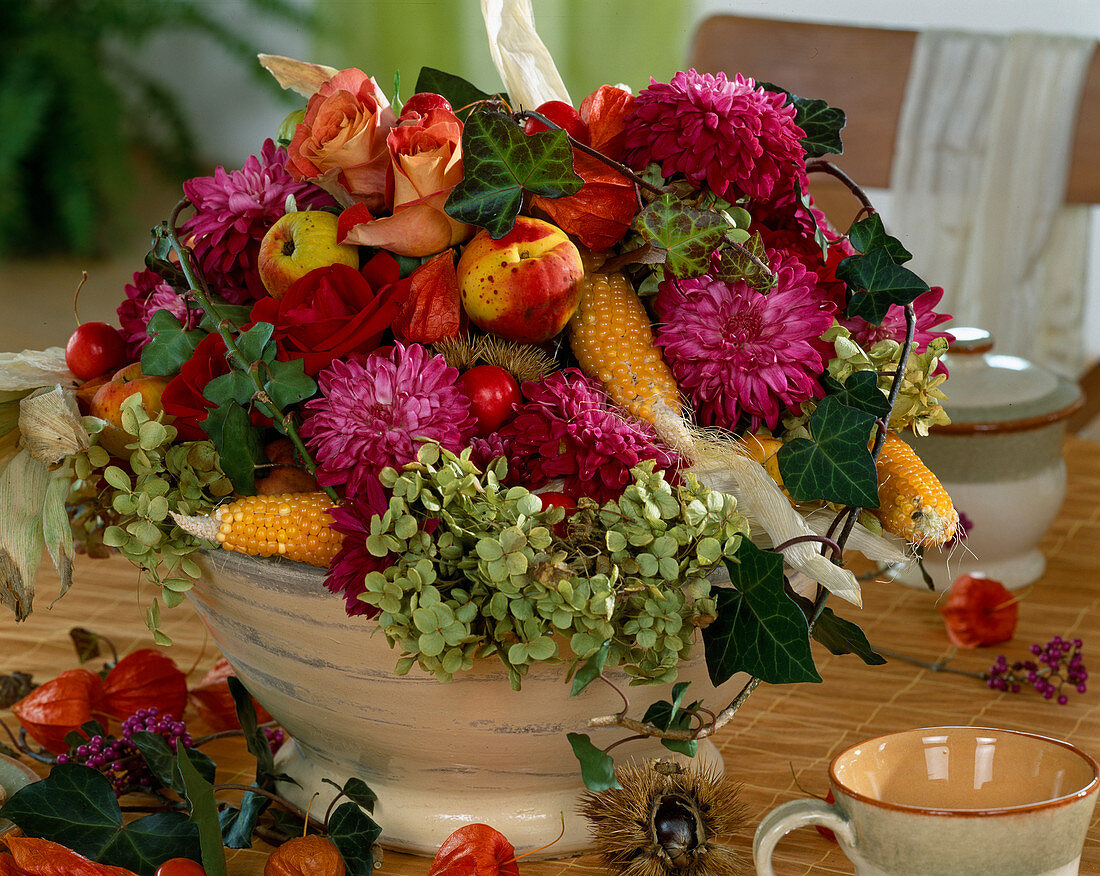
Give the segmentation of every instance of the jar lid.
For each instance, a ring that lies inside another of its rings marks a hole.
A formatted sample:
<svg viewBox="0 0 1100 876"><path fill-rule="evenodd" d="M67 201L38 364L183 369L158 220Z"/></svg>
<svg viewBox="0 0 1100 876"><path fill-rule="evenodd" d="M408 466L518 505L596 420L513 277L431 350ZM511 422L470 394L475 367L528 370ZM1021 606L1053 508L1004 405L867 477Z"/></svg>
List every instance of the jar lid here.
<svg viewBox="0 0 1100 876"><path fill-rule="evenodd" d="M950 425L933 427L935 432L960 433L982 431L1010 431L1037 428L1066 418L1082 404L1083 396L1077 384L1020 357L996 353L990 331L970 327L950 328L955 339L943 359L951 374L942 389L949 398L942 404L952 420Z"/></svg>

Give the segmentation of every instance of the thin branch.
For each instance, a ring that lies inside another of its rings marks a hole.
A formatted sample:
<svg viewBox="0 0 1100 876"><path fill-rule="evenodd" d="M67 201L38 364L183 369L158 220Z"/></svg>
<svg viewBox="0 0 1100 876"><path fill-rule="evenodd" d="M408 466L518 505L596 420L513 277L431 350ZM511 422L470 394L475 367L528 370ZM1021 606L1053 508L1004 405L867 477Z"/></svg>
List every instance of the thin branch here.
<svg viewBox="0 0 1100 876"><path fill-rule="evenodd" d="M281 808L299 817L304 821L314 826L320 831L324 831L324 825L316 819L308 816L306 812L273 792L256 786L233 783L226 783L213 785L213 791L232 790L238 790L246 792L252 792L268 798Z"/></svg>
<svg viewBox="0 0 1100 876"><path fill-rule="evenodd" d="M624 705L620 715L625 715L629 710L630 706L630 702L624 691L609 678L605 674L601 673L598 677L619 694L623 701Z"/></svg>
<svg viewBox="0 0 1100 876"><path fill-rule="evenodd" d="M873 205L861 187L836 165L826 159L818 157L806 161L806 173L824 173L832 176L842 182L859 201L864 209L875 213Z"/></svg>
<svg viewBox="0 0 1100 876"><path fill-rule="evenodd" d="M954 668L948 665L950 658L935 662L926 661L901 653L881 648L876 646L873 650L889 659L895 659L912 664L932 672L941 672L955 674L987 681L989 677L988 673L981 673Z"/></svg>

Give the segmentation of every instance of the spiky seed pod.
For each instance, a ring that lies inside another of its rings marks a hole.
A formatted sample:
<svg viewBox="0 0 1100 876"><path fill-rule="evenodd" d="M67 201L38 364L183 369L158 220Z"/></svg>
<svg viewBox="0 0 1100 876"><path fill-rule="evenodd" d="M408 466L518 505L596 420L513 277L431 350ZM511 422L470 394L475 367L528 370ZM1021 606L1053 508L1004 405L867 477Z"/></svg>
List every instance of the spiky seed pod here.
<svg viewBox="0 0 1100 876"><path fill-rule="evenodd" d="M443 355L449 365L463 372L479 364L495 365L509 371L520 383L540 380L559 368L555 358L538 346L519 343L488 335L478 335L443 339L433 344L435 352Z"/></svg>
<svg viewBox="0 0 1100 876"><path fill-rule="evenodd" d="M624 765L615 770L619 788L585 794L581 802L581 812L590 821L590 832L601 859L609 869L624 876L735 876L749 872L750 862L741 851L717 843L718 838L740 833L746 825L744 808L738 798L738 785L709 765L695 764L687 768L668 761Z"/></svg>

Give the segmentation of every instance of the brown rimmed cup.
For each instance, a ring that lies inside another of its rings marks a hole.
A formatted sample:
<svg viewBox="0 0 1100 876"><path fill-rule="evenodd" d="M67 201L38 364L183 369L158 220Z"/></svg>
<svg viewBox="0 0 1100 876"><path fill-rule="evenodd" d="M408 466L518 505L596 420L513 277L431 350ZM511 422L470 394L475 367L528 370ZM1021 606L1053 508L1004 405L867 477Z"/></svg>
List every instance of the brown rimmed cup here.
<svg viewBox="0 0 1100 876"><path fill-rule="evenodd" d="M836 756L829 767L829 781L836 801L832 805L817 799L798 799L780 805L764 818L753 841L757 876L776 876L771 863L775 846L785 834L798 827L817 825L833 830L843 852L854 864L858 876L1075 876L1100 785L1100 769L1093 758L1068 743L1034 734L1001 729L972 727L936 727L903 731L860 742Z"/></svg>

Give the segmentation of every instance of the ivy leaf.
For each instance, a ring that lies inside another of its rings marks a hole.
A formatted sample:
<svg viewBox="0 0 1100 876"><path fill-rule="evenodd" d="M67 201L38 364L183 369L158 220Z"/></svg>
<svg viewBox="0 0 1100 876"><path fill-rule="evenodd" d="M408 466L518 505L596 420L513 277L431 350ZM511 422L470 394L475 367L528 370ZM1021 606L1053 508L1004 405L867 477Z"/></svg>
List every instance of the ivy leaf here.
<svg viewBox="0 0 1100 876"><path fill-rule="evenodd" d="M176 756L164 738L158 734L147 731L135 731L131 738L152 773L162 785L182 795L185 789L177 769ZM207 755L196 749L188 749L188 756L196 773L209 783L214 782L215 764Z"/></svg>
<svg viewBox="0 0 1100 876"><path fill-rule="evenodd" d="M679 682L673 686L671 702L662 700L652 703L643 715L643 721L654 725L663 730L683 730L690 726L692 707L699 704L694 702L686 711L681 711L682 699L690 682ZM697 740L676 740L662 739L661 744L670 750L693 758L697 752Z"/></svg>
<svg viewBox="0 0 1100 876"><path fill-rule="evenodd" d="M861 317L873 325L880 325L892 305L905 305L929 290L929 285L911 271L897 264L886 247L878 247L864 255L850 256L841 261L836 272L837 277L847 283L853 294L848 306L848 315Z"/></svg>
<svg viewBox="0 0 1100 876"><path fill-rule="evenodd" d="M672 193L665 193L650 203L635 219L635 226L643 238L655 247L666 251L665 267L670 273L679 278L699 277L708 271L711 256L731 227L726 219L715 211L697 209L679 199Z"/></svg>
<svg viewBox="0 0 1100 876"><path fill-rule="evenodd" d="M889 399L879 386L877 374L872 371L858 371L852 373L843 384L827 373L823 379L823 385L828 395L836 398L845 405L870 414L877 418L886 418L890 412Z"/></svg>
<svg viewBox="0 0 1100 876"><path fill-rule="evenodd" d="M252 847L252 837L258 818L273 802L267 797L250 791L244 793L240 802L240 807L227 806L219 812L219 822L224 846L234 849L246 849Z"/></svg>
<svg viewBox="0 0 1100 876"><path fill-rule="evenodd" d="M511 229L522 205L524 192L544 197L557 198L574 194L583 186L583 179L574 172L572 151L564 131L554 130L527 136L506 113L482 106L469 115L462 134L464 177L453 189L445 205L445 212L456 220L484 227L494 239L500 239Z"/></svg>
<svg viewBox="0 0 1100 876"><path fill-rule="evenodd" d="M255 386L249 376L234 370L209 380L203 390L203 397L217 407L232 402L244 406L249 405L256 391Z"/></svg>
<svg viewBox="0 0 1100 876"><path fill-rule="evenodd" d="M77 654L79 663L83 664L99 656L101 652L98 635L90 630L78 627L70 628L69 634Z"/></svg>
<svg viewBox="0 0 1100 876"><path fill-rule="evenodd" d="M339 789L350 800L373 814L375 804L378 798L374 791L361 779L353 777L348 779L343 788L331 779L323 778L323 782Z"/></svg>
<svg viewBox="0 0 1100 876"><path fill-rule="evenodd" d="M567 736L575 756L581 765L582 779L588 789L596 792L621 787L614 776L614 762L612 757L595 746L588 735L570 732Z"/></svg>
<svg viewBox="0 0 1100 876"><path fill-rule="evenodd" d="M276 352L275 344L271 341L274 331L274 326L270 323L258 322L236 338L236 345L246 365L261 361L271 361L275 358Z"/></svg>
<svg viewBox="0 0 1100 876"><path fill-rule="evenodd" d="M147 334L150 340L141 352L141 366L143 374L169 377L178 374L183 363L189 360L206 333L197 329L185 331L179 319L168 310L157 310L147 324Z"/></svg>
<svg viewBox="0 0 1100 876"><path fill-rule="evenodd" d="M203 868L208 876L227 876L227 868L216 802L211 781L204 778L195 768L185 746L178 744L176 752L176 766L184 791L184 796L191 809L191 822L197 827L201 852Z"/></svg>
<svg viewBox="0 0 1100 876"><path fill-rule="evenodd" d="M255 468L266 461L263 454L259 430L252 426L248 413L240 404L230 400L211 411L201 425L218 452L222 470L231 481L236 492L242 495L252 495L255 490Z"/></svg>
<svg viewBox="0 0 1100 876"><path fill-rule="evenodd" d="M317 392L317 382L304 372L304 360L294 359L286 362L273 360L269 365L270 375L263 388L274 405L281 410L310 398ZM285 429L281 422L276 421L274 425L281 431Z"/></svg>
<svg viewBox="0 0 1100 876"><path fill-rule="evenodd" d="M421 68L415 87L415 93L431 93L440 94L450 103L453 110L460 119L465 120L474 108L471 105L492 97L461 77L430 67L425 66Z"/></svg>
<svg viewBox="0 0 1100 876"><path fill-rule="evenodd" d="M902 245L900 241L886 233L880 214L874 213L869 216L853 224L850 228L848 234L850 243L860 252L866 254L877 248L885 248L894 262L900 265L912 258L912 254Z"/></svg>
<svg viewBox="0 0 1100 876"><path fill-rule="evenodd" d="M352 802L346 802L337 807L333 812L328 822L328 837L339 850L349 876L371 876L374 865L372 846L381 834L381 828L359 806Z"/></svg>
<svg viewBox="0 0 1100 876"><path fill-rule="evenodd" d="M733 587L717 589L717 619L703 630L705 657L711 682L717 687L739 671L744 671L769 683L821 682L811 654L808 624L802 610L784 593L783 558L781 554L759 549L747 539L743 539L737 551L737 562L726 562Z"/></svg>
<svg viewBox="0 0 1100 876"><path fill-rule="evenodd" d="M743 280L758 290L766 292L776 280L770 273L764 270L742 251L731 246L723 246L720 251L718 267L712 273L716 278L728 283L732 283ZM754 232L741 246L767 266L767 260L763 240L759 232Z"/></svg>
<svg viewBox="0 0 1100 876"><path fill-rule="evenodd" d="M808 423L811 438L800 437L783 445L776 456L785 487L796 501L819 499L843 505L862 507L877 507L879 502L876 468L868 447L874 415L845 405L834 396L826 396L817 406Z"/></svg>
<svg viewBox="0 0 1100 876"><path fill-rule="evenodd" d="M826 606L816 623L812 634L814 638L834 655L855 654L867 665L881 665L887 662L885 658L873 649L862 629L854 623L837 615Z"/></svg>
<svg viewBox="0 0 1100 876"><path fill-rule="evenodd" d="M602 673L610 650L611 640L606 640L594 654L588 658L574 676L570 695L575 696L583 690Z"/></svg>
<svg viewBox="0 0 1100 876"><path fill-rule="evenodd" d="M190 857L199 839L197 828L181 813L156 813L126 824L110 782L98 771L80 764L62 764L54 767L46 779L29 785L15 793L0 810L0 817L11 819L26 835L58 842L98 863L127 868L138 873L152 873L164 860L174 857Z"/></svg>
<svg viewBox="0 0 1100 876"><path fill-rule="evenodd" d="M843 110L830 106L824 100L801 97L769 82L758 82L758 86L774 93L781 93L787 95L787 104L795 104L795 123L806 133L801 142L806 151L807 157L815 157L827 154L841 154L843 149L840 133L846 123L846 115Z"/></svg>

